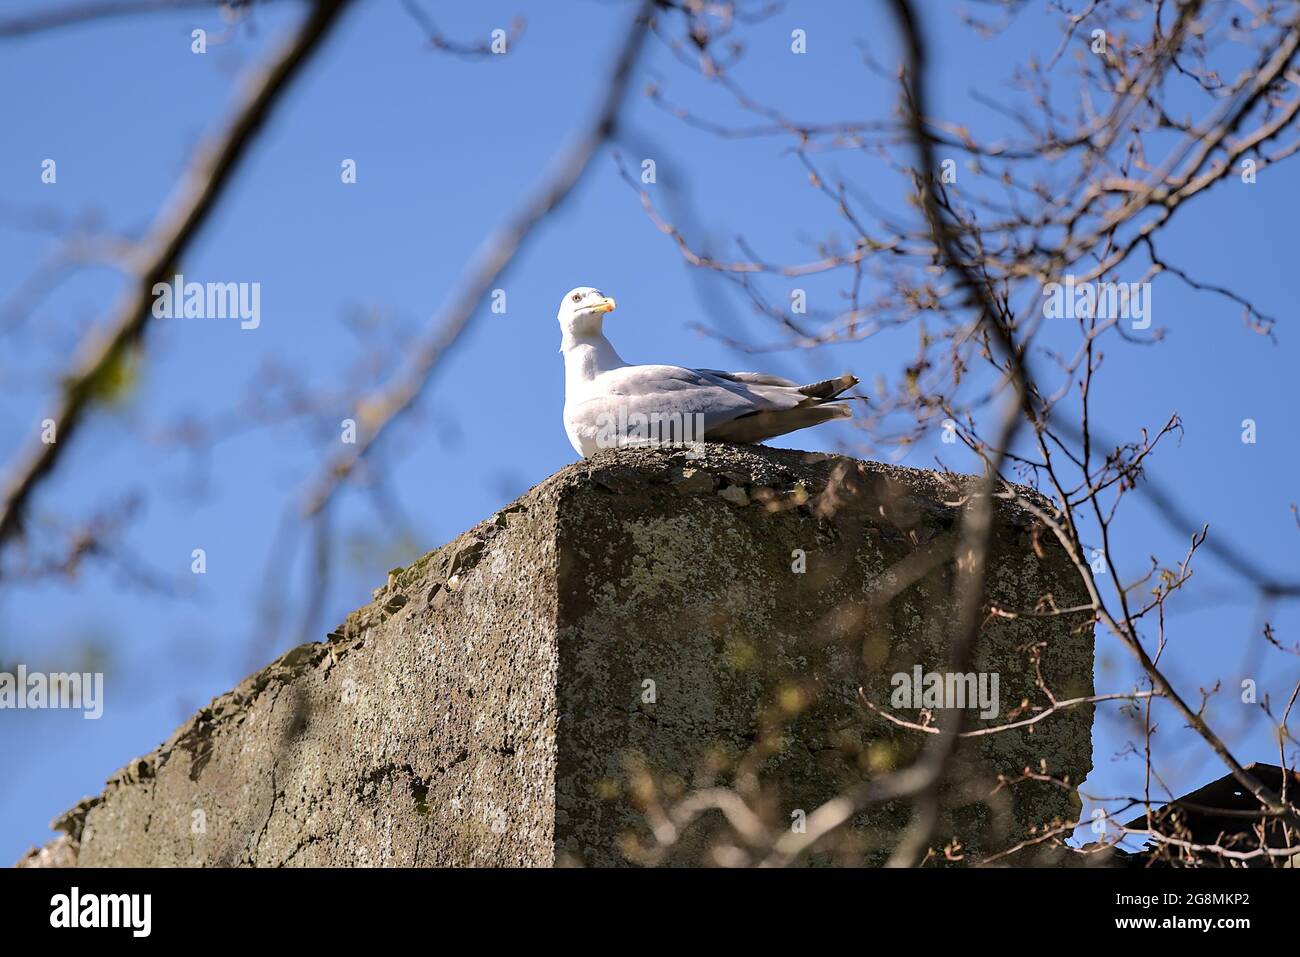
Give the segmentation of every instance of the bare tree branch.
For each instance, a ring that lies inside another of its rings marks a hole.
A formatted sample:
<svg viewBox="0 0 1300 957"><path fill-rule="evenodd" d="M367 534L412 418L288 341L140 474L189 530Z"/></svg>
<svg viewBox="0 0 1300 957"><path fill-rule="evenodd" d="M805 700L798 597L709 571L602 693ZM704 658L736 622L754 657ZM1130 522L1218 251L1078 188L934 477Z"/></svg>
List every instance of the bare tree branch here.
<svg viewBox="0 0 1300 957"><path fill-rule="evenodd" d="M0 549L19 530L24 508L41 480L52 471L76 433L93 401L100 382L142 339L152 317L153 287L173 273L177 262L216 205L262 127L294 79L308 63L348 5L349 0L318 0L292 40L246 89L235 118L221 138L201 150L136 255L135 283L118 307L106 330L82 346L87 356L65 375L60 406L53 416L57 441L37 444L11 471L0 510Z"/></svg>

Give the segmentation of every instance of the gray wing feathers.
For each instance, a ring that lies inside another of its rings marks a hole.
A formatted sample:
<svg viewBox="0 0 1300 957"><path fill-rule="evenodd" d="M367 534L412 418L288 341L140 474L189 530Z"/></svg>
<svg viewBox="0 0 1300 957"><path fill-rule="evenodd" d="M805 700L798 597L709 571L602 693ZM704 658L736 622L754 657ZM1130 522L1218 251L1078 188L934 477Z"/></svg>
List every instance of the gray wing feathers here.
<svg viewBox="0 0 1300 957"><path fill-rule="evenodd" d="M574 411L579 419L600 411L610 412L622 405L628 414L687 415L702 414L706 440L752 443L836 418L851 417L851 410L843 404L826 404L859 381L848 375L803 386L789 379L758 373L731 373L705 369L695 370L672 366L627 366L601 374L592 384L596 387L586 400L579 400Z"/></svg>

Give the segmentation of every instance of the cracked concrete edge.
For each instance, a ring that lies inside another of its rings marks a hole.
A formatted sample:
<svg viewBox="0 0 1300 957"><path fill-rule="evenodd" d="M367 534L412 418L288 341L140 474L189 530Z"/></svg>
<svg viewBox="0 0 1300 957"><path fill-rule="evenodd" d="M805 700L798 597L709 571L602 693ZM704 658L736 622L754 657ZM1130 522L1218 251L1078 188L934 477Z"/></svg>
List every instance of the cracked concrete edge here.
<svg viewBox="0 0 1300 957"><path fill-rule="evenodd" d="M328 660L335 663L364 646L372 628L390 618L400 607L393 607L391 596L426 573L436 579L430 597L445 585L447 580L472 568L487 543L507 521L510 514L524 510L535 489L451 541L423 556L406 569L393 569L386 583L373 592L372 602L354 611L322 641L297 645L196 712L154 751L134 759L108 777L103 792L83 798L51 821L50 829L62 833L46 845L29 850L16 866L67 866L75 864L87 815L120 789L136 786L155 777L179 749L190 756L192 779L202 772L210 753L211 740L218 728L241 721L250 707L264 694L271 693Z"/></svg>

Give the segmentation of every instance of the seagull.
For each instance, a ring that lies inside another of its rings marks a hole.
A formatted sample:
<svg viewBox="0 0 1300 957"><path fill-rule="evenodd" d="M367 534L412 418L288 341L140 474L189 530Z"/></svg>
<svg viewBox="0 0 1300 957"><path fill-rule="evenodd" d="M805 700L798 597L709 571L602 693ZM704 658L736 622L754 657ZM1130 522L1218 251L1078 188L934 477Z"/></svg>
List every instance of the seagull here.
<svg viewBox="0 0 1300 957"><path fill-rule="evenodd" d="M630 365L620 357L603 333L603 319L616 308L616 301L593 287L577 287L563 297L557 316L563 334L560 352L565 360L565 402L563 416L566 433L575 450L585 458L602 448L644 444L694 444L703 441L750 444L828 421L852 416L849 406L833 401L860 381L850 374L807 385L773 375L660 365Z"/></svg>

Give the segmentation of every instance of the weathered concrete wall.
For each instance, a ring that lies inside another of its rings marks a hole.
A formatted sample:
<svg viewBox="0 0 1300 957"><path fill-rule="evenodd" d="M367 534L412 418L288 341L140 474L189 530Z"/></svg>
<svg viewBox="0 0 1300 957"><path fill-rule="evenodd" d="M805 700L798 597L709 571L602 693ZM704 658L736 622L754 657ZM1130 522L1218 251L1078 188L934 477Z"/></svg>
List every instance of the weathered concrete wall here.
<svg viewBox="0 0 1300 957"><path fill-rule="evenodd" d="M788 826L794 810L809 812L848 783L908 762L926 736L890 726L863 707L858 692L887 707L892 672L945 670L951 618L952 549L960 513L938 474L760 447L707 446L699 458L667 449L609 452L566 468L484 523L398 573L324 642L298 647L201 711L155 752L137 760L53 824L63 834L25 863L101 865L483 865L620 864L651 843L642 805L652 795L666 802L689 788L733 782L739 762L757 770L754 804L775 826ZM984 801L994 776L1046 761L1052 773L1079 783L1091 769L1091 707L1057 714L1027 729L979 738L961 752L966 786L947 793L940 833L957 835L967 852L1001 848L1036 826L1076 813L1076 795L1048 785L1018 785ZM985 625L976 666L999 674L1002 715L973 725L1002 723L1023 698L1044 705L1027 648L1039 649L1042 674L1058 698L1092 693L1092 632L1067 618L997 619ZM1081 603L1084 590L1049 536L1035 536L1029 514L1000 502L989 594L1003 608L1029 610L1048 592L1062 608ZM819 856L833 861L853 851L879 861L907 809L887 806L860 815L848 842ZM672 864L710 861L721 819L706 815L665 859ZM806 573L793 572L796 548L806 554Z"/></svg>

